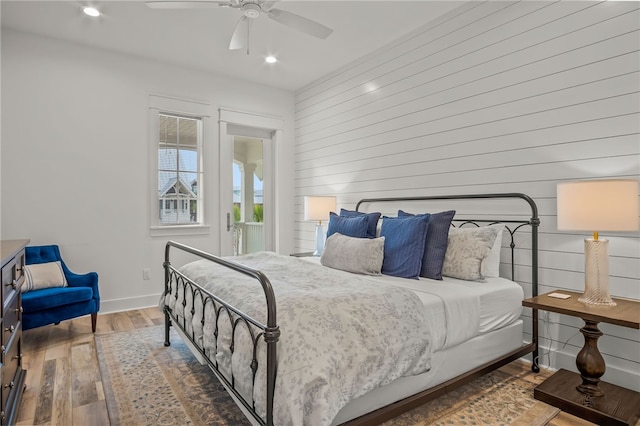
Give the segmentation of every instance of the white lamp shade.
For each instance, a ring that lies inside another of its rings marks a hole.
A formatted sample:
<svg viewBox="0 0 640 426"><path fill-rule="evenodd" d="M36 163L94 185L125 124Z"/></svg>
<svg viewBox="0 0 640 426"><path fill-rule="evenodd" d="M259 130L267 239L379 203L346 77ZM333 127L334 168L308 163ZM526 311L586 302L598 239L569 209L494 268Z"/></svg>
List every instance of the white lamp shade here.
<svg viewBox="0 0 640 426"><path fill-rule="evenodd" d="M557 226L559 230L575 230L596 232L603 231L632 231L640 229L638 194L638 180L615 179L617 180L601 180L566 182L557 184Z"/></svg>
<svg viewBox="0 0 640 426"><path fill-rule="evenodd" d="M316 221L329 220L330 212L336 210L336 196L304 196L304 220L312 220Z"/></svg>

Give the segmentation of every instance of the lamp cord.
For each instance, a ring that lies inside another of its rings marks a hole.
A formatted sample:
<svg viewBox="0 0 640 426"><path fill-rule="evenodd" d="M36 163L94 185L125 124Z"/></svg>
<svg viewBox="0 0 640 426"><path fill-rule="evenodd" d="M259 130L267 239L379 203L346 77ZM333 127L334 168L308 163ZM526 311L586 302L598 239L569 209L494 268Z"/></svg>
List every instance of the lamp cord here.
<svg viewBox="0 0 640 426"><path fill-rule="evenodd" d="M562 347L552 350L550 343L549 349L545 352L541 351L539 355L535 358L534 363L538 363L539 360L543 359L544 356L547 356L547 361L548 359L547 365L550 366L551 364L551 360L550 358L552 353L558 352L559 350L564 349L567 345L572 339L580 334L580 330L566 340L562 345ZM552 342L550 335L550 320L544 320L545 326L545 330L549 340Z"/></svg>

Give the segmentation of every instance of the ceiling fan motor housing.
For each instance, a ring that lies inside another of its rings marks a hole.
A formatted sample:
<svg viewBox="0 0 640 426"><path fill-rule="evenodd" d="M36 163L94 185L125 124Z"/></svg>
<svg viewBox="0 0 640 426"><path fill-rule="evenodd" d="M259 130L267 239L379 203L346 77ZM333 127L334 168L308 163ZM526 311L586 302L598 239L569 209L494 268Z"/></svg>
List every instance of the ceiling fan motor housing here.
<svg viewBox="0 0 640 426"><path fill-rule="evenodd" d="M247 2L243 4L241 9L245 17L249 18L250 19L255 19L259 17L261 12L261 8L259 4Z"/></svg>

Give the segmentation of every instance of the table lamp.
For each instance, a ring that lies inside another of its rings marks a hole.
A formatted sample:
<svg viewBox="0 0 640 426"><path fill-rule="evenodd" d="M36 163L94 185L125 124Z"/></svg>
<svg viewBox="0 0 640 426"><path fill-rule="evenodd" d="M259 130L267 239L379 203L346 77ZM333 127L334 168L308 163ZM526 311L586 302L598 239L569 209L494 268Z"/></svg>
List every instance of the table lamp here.
<svg viewBox="0 0 640 426"><path fill-rule="evenodd" d="M558 230L570 230L589 231L593 232L593 238L585 239L585 290L579 300L587 304L616 306L609 293L609 253L608 240L598 238L598 231L632 231L640 229L638 198L638 180L615 179L613 180L596 180L559 183L557 187L557 224Z"/></svg>
<svg viewBox="0 0 640 426"><path fill-rule="evenodd" d="M321 256L323 252L326 236L322 220L329 220L330 212L336 209L336 196L304 196L304 220L310 220L319 221L316 225L316 247L313 256Z"/></svg>

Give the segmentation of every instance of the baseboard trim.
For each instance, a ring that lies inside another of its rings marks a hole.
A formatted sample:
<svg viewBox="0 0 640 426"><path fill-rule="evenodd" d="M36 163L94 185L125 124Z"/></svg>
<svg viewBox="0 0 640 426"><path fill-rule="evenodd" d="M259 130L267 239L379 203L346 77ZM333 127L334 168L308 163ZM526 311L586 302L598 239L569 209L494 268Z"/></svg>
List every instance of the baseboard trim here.
<svg viewBox="0 0 640 426"><path fill-rule="evenodd" d="M100 314L105 314L145 308L158 306L161 293L149 295L140 296L123 299L107 300L108 301L101 300Z"/></svg>

